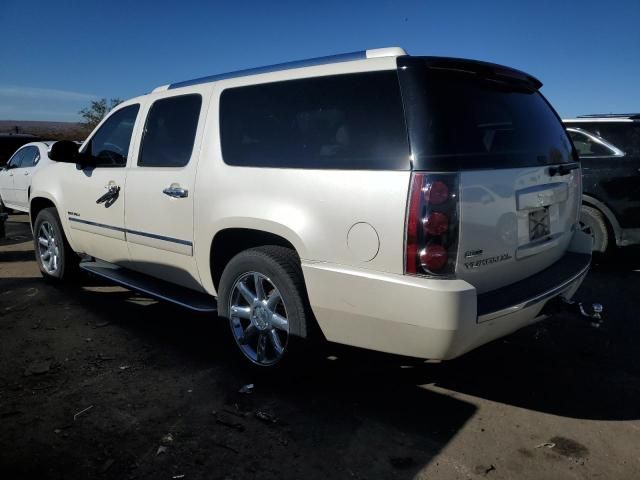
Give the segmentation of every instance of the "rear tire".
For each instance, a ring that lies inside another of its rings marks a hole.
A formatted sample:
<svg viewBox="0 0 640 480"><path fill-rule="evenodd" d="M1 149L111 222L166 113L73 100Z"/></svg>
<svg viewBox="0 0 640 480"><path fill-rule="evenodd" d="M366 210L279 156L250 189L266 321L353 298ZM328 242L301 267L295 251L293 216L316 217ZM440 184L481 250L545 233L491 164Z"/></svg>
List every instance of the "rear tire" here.
<svg viewBox="0 0 640 480"><path fill-rule="evenodd" d="M611 245L610 239L609 230L603 214L595 208L584 205L582 205L580 219L580 227L583 232L592 236L594 242L592 250L595 252L606 253Z"/></svg>
<svg viewBox="0 0 640 480"><path fill-rule="evenodd" d="M74 277L79 270L79 258L69 245L63 230L59 217L55 208L51 207L41 210L37 215L34 226L34 245L36 260L44 280L54 283L60 283Z"/></svg>
<svg viewBox="0 0 640 480"><path fill-rule="evenodd" d="M295 251L281 246L265 246L246 250L238 254L229 261L222 274L218 292L218 315L227 321L233 342L245 365L264 372L282 368L293 363L293 358L298 358L308 350L307 340L313 323L313 317L308 301L299 259Z"/></svg>

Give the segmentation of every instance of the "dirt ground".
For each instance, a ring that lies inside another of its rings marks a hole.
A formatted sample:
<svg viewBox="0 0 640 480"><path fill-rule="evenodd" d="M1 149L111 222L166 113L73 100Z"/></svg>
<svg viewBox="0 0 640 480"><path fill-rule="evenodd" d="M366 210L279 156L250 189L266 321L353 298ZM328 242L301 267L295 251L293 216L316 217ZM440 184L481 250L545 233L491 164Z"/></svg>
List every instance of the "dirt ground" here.
<svg viewBox="0 0 640 480"><path fill-rule="evenodd" d="M593 268L577 297L605 304L606 322L599 330L576 318L555 317L448 363L431 364L328 344L320 365L287 378L260 379L238 365L215 317L190 313L88 277L61 288L43 283L34 260L27 216L10 216L6 240L0 240L0 478L219 479L258 478L437 479L640 479L640 253L628 249ZM242 385L254 383L253 393L240 393Z"/></svg>

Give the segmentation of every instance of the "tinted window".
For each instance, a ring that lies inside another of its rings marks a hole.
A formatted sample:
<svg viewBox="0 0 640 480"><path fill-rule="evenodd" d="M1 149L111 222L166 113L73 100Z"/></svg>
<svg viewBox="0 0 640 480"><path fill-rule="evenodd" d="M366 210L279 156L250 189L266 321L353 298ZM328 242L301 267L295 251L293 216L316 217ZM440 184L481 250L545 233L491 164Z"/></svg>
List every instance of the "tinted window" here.
<svg viewBox="0 0 640 480"><path fill-rule="evenodd" d="M95 134L84 151L90 154L97 159L99 166L125 166L127 162L128 153L133 129L139 108L139 105L130 105L119 110L110 116Z"/></svg>
<svg viewBox="0 0 640 480"><path fill-rule="evenodd" d="M26 147L23 154L21 158L20 167L23 168L27 167L31 167L35 165L39 159L39 151L37 147L31 146L33 147Z"/></svg>
<svg viewBox="0 0 640 480"><path fill-rule="evenodd" d="M12 168L16 168L20 166L22 159L23 155L26 153L26 149L21 149L16 152L10 159L7 164L8 167Z"/></svg>
<svg viewBox="0 0 640 480"><path fill-rule="evenodd" d="M562 124L553 110L532 84L519 79L506 76L496 77L477 69L477 64L470 64L468 69L431 68L423 59L416 58L403 60L399 70L408 123L415 168L445 170L525 167L574 161L571 144Z"/></svg>
<svg viewBox="0 0 640 480"><path fill-rule="evenodd" d="M615 152L611 150L607 147L597 142L590 137L580 132L570 131L569 133L575 146L579 156L584 157L607 156L615 155Z"/></svg>
<svg viewBox="0 0 640 480"><path fill-rule="evenodd" d="M627 155L640 156L640 122L585 122L580 124L570 123L574 126L578 126L583 129L594 133L626 153Z"/></svg>
<svg viewBox="0 0 640 480"><path fill-rule="evenodd" d="M202 100L201 96L196 94L168 98L156 101L152 106L147 117L138 165L143 166L170 167L181 167L187 165L192 153Z"/></svg>
<svg viewBox="0 0 640 480"><path fill-rule="evenodd" d="M396 71L386 71L313 78L227 89L222 93L220 108L220 126L223 158L226 163L232 165L266 167L332 169L391 169L400 170L409 168L409 149Z"/></svg>

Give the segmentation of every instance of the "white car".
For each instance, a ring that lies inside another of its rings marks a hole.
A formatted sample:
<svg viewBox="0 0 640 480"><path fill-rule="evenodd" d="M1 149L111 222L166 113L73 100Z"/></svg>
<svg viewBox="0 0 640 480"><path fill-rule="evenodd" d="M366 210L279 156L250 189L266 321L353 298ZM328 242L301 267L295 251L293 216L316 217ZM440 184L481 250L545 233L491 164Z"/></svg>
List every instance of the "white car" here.
<svg viewBox="0 0 640 480"><path fill-rule="evenodd" d="M35 175L31 196L31 216L38 262L45 280L62 281L78 268L78 253L95 258L79 265L88 272L226 321L243 360L263 368L274 367L304 351L302 340L318 335L334 342L421 358L450 359L539 320L550 299L570 299L587 273L591 258L591 238L577 229L581 192L581 172L575 150L556 113L539 92L540 81L522 72L485 62L435 57L411 57L399 48L371 50L207 77L164 86L116 106L79 149L69 141L54 144L49 156L58 162Z"/></svg>
<svg viewBox="0 0 640 480"><path fill-rule="evenodd" d="M33 174L38 170L53 162L49 159L48 154L49 149L54 142L32 142L26 144L16 151L6 164L0 171L0 209L7 208L19 211L28 212L29 208L29 198Z"/></svg>

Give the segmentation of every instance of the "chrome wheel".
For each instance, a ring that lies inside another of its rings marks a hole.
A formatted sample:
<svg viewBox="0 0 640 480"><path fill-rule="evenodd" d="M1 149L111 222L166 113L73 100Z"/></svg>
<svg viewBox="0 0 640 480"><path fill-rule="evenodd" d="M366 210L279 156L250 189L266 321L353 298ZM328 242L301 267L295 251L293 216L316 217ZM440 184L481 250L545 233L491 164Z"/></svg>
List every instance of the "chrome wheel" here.
<svg viewBox="0 0 640 480"><path fill-rule="evenodd" d="M45 272L50 275L55 273L58 269L60 258L59 243L56 238L56 234L52 224L44 220L40 225L38 233L38 245L40 262Z"/></svg>
<svg viewBox="0 0 640 480"><path fill-rule="evenodd" d="M269 366L278 362L283 356L286 350L289 337L289 324L286 307L279 291L269 278L258 272L249 272L241 275L235 282L231 290L230 306L229 310L230 324L234 338L244 355L256 365Z"/></svg>

